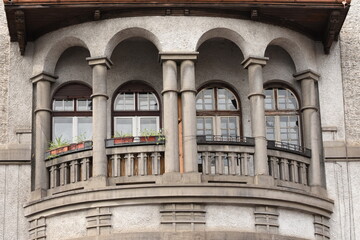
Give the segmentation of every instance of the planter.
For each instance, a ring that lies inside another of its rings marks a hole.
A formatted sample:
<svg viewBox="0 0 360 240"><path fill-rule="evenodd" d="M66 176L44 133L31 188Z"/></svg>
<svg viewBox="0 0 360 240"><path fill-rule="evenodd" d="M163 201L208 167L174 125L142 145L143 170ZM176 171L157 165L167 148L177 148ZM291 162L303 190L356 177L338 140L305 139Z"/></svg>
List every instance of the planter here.
<svg viewBox="0 0 360 240"><path fill-rule="evenodd" d="M156 142L158 137L156 136L141 136L139 137L140 141L141 142Z"/></svg>
<svg viewBox="0 0 360 240"><path fill-rule="evenodd" d="M58 148L50 150L45 153L45 157L46 159L51 158L58 156L64 155L68 153L75 152L80 150L91 149L92 147L92 141L83 141L85 142L75 143L77 144L72 144Z"/></svg>
<svg viewBox="0 0 360 240"><path fill-rule="evenodd" d="M118 137L113 139L114 141L114 145L119 144L125 143L129 143L134 141L134 137Z"/></svg>

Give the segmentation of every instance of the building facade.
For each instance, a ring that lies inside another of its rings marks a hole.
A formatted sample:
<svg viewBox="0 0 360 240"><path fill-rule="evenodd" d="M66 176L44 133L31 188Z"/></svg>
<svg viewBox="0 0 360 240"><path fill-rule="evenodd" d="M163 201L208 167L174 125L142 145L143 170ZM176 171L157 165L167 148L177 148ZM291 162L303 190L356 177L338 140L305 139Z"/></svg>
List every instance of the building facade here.
<svg viewBox="0 0 360 240"><path fill-rule="evenodd" d="M0 212L0 239L292 239L360 239L359 192L360 178L357 173L360 157L360 110L357 103L360 98L360 68L359 1L263 1L252 3L241 1L231 2L162 2L152 3L115 1L86 2L72 1L5 1L0 6Z"/></svg>

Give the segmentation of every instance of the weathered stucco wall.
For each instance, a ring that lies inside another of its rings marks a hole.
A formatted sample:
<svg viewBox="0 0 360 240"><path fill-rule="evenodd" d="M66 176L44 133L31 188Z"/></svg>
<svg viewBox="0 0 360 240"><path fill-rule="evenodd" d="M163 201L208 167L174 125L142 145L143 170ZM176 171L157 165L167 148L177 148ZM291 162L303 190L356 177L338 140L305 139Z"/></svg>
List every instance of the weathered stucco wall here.
<svg viewBox="0 0 360 240"><path fill-rule="evenodd" d="M360 73L360 62L359 58L360 54L360 4L360 0L352 0L350 10L342 29L340 36L341 57L342 63L341 61L344 91L345 111L345 119L347 139L347 143L350 145L360 145Z"/></svg>
<svg viewBox="0 0 360 240"><path fill-rule="evenodd" d="M9 47L10 41L8 33L6 17L5 15L3 2L1 0L0 5L0 144L6 143L7 139L7 120L8 100L7 96L8 91L9 63Z"/></svg>

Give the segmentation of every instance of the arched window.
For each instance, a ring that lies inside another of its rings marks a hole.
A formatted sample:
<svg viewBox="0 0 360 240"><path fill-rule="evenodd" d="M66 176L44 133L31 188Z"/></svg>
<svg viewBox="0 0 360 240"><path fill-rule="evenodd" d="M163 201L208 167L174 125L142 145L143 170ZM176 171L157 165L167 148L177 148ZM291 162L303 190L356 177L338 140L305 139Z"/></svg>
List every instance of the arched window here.
<svg viewBox="0 0 360 240"><path fill-rule="evenodd" d="M240 105L238 100L233 92L226 88L222 87L211 87L202 89L198 94L196 98L197 120L197 135L206 135L208 140L213 136L229 137L233 137L240 136Z"/></svg>
<svg viewBox="0 0 360 240"><path fill-rule="evenodd" d="M124 85L117 91L113 103L113 132L115 136L141 136L145 132L159 131L160 127L160 107L159 101L154 89L143 83L138 81L134 81Z"/></svg>
<svg viewBox="0 0 360 240"><path fill-rule="evenodd" d="M268 140L272 140L290 143L290 144L301 145L299 122L299 108L298 99L292 91L288 89L278 87L280 88L267 88L265 91L266 98L265 99L266 130L266 135Z"/></svg>
<svg viewBox="0 0 360 240"><path fill-rule="evenodd" d="M53 97L52 110L53 110L52 117L52 140L61 137L61 139L70 143L79 141L80 140L88 140L92 138L92 102L90 97L92 92L91 88L83 84L77 83L70 84L67 84L56 91Z"/></svg>

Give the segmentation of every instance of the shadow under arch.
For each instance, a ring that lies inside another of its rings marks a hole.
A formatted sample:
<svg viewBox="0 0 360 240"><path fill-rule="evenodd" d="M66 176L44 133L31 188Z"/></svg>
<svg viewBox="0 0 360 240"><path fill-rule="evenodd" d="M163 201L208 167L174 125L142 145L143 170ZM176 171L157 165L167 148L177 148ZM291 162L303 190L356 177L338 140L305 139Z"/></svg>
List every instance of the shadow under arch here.
<svg viewBox="0 0 360 240"><path fill-rule="evenodd" d="M243 55L244 55L244 50L246 49L245 42L244 38L238 33L230 29L224 28L216 28L208 31L203 34L199 39L196 45L196 49L194 50L198 50L201 45L208 40L212 39L213 38L223 38L228 40L232 42L239 47L239 48Z"/></svg>
<svg viewBox="0 0 360 240"><path fill-rule="evenodd" d="M104 56L111 57L112 54L117 45L123 41L130 38L137 37L143 38L153 43L158 50L159 51L161 51L161 45L159 39L151 32L150 31L143 28L133 27L134 28L129 28L122 30L118 32L111 38L107 44L105 49Z"/></svg>
<svg viewBox="0 0 360 240"><path fill-rule="evenodd" d="M302 70L310 69L309 65L312 61L310 56L306 54L306 50L302 49L297 43L290 39L282 37L274 39L265 47L264 51L264 55L269 46L277 46L283 49L288 53L292 60L294 64L296 72L298 72Z"/></svg>
<svg viewBox="0 0 360 240"><path fill-rule="evenodd" d="M84 48L90 52L88 47L84 41L76 37L66 37L61 39L54 44L52 46L48 52L46 54L41 63L43 71L47 72L51 74L54 74L56 66L57 63L63 53L68 49L72 47L80 47Z"/></svg>

